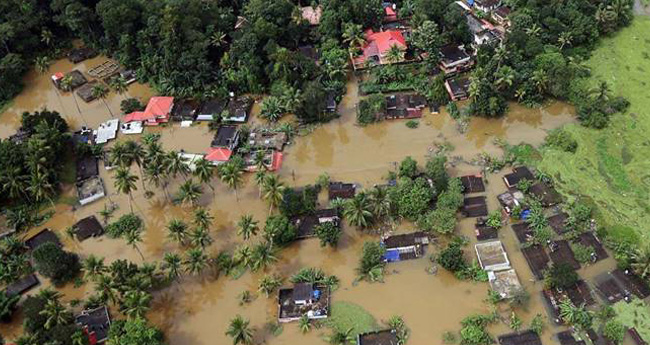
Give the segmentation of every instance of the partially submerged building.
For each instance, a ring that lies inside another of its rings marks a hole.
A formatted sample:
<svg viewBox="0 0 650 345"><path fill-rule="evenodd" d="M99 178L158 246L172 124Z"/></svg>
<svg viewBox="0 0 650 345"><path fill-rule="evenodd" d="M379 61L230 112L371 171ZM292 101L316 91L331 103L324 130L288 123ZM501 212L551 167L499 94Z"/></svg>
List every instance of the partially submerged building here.
<svg viewBox="0 0 650 345"><path fill-rule="evenodd" d="M253 105L253 99L247 96L240 96L238 97L232 97L228 104L228 110L227 115L222 118L223 121L233 123L246 123L251 109Z"/></svg>
<svg viewBox="0 0 650 345"><path fill-rule="evenodd" d="M76 162L76 181L82 181L88 179L92 177L98 176L99 173L98 168L98 160L96 157L89 155L85 155L85 156L78 158Z"/></svg>
<svg viewBox="0 0 650 345"><path fill-rule="evenodd" d="M464 203L462 208L461 213L467 217L483 217L488 215L488 211L487 204L485 196L478 196L474 197L469 197L464 199Z"/></svg>
<svg viewBox="0 0 650 345"><path fill-rule="evenodd" d="M5 293L9 296L13 296L20 295L30 290L36 286L40 283L38 279L35 274L29 274L12 282L12 283L6 286Z"/></svg>
<svg viewBox="0 0 650 345"><path fill-rule="evenodd" d="M542 342L538 334L531 330L526 330L528 331L517 332L504 335L497 337L499 345L542 345Z"/></svg>
<svg viewBox="0 0 650 345"><path fill-rule="evenodd" d="M524 179L532 181L536 180L533 174L526 166L517 167L513 168L513 172L505 175L503 178L505 183L508 188L516 188L517 183Z"/></svg>
<svg viewBox="0 0 650 345"><path fill-rule="evenodd" d="M644 299L650 295L650 287L646 281L627 268L626 270L617 269L611 273L625 289L635 295L640 299Z"/></svg>
<svg viewBox="0 0 650 345"><path fill-rule="evenodd" d="M611 304L614 304L624 299L629 299L630 293L623 288L618 282L611 274L607 273L600 276L596 278L596 287L602 298L607 302Z"/></svg>
<svg viewBox="0 0 650 345"><path fill-rule="evenodd" d="M572 331L568 330L566 331L560 332L556 334L556 337L560 344L561 345L586 345L585 341L583 340L579 340L575 338Z"/></svg>
<svg viewBox="0 0 650 345"><path fill-rule="evenodd" d="M549 225L558 235L562 235L568 232L569 232L569 230L566 225L566 223L568 219L568 215L564 212L560 212L547 218Z"/></svg>
<svg viewBox="0 0 650 345"><path fill-rule="evenodd" d="M180 100L175 102L174 103L170 117L172 121L192 121L196 120L197 116L197 111L199 106L196 101L188 100Z"/></svg>
<svg viewBox="0 0 650 345"><path fill-rule="evenodd" d="M537 280L542 280L544 277L544 272L547 268L550 261L550 259L542 245L533 245L531 246L523 247L521 250L524 257L533 274Z"/></svg>
<svg viewBox="0 0 650 345"><path fill-rule="evenodd" d="M466 194L477 193L481 193L485 191L485 187L482 175L480 173L475 175L466 175L460 177L461 183L463 187L463 192Z"/></svg>
<svg viewBox="0 0 650 345"><path fill-rule="evenodd" d="M111 322L108 310L105 305L94 309L85 310L75 317L75 322L82 330L87 337L90 345L100 344L104 344L108 338L109 331Z"/></svg>
<svg viewBox="0 0 650 345"><path fill-rule="evenodd" d="M574 241L583 245L583 246L590 247L593 249L592 261L595 262L605 259L609 256L608 255L601 241L597 238L595 234L591 232L586 232L579 235L579 237Z"/></svg>
<svg viewBox="0 0 650 345"><path fill-rule="evenodd" d="M85 84L89 81L86 78L81 72L77 70L73 70L65 74L58 72L51 76L52 81L57 88L66 91L72 91ZM63 82L67 77L70 81L69 85L66 86Z"/></svg>
<svg viewBox="0 0 650 345"><path fill-rule="evenodd" d="M104 197L105 193L103 182L99 176L94 176L87 179L76 183L77 193L78 200L81 205L85 205L91 203Z"/></svg>
<svg viewBox="0 0 650 345"><path fill-rule="evenodd" d="M63 247L58 237L55 233L48 229L44 229L39 232L30 238L25 240L25 244L30 250L34 250L46 243L52 243L60 247Z"/></svg>
<svg viewBox="0 0 650 345"><path fill-rule="evenodd" d="M102 235L104 232L104 228L100 223L95 216L89 216L78 221L74 226L74 233L78 241L83 241L91 237L96 237Z"/></svg>
<svg viewBox="0 0 650 345"><path fill-rule="evenodd" d="M211 99L202 103L196 112L195 120L200 121L207 121L218 120L222 118L225 114L227 103L226 101L219 99Z"/></svg>
<svg viewBox="0 0 650 345"><path fill-rule="evenodd" d="M383 258L384 261L389 262L395 262L399 261L419 258L423 256L426 247L429 243L429 236L424 232L413 232L415 233L402 234L383 237L381 243L382 247L386 249Z"/></svg>
<svg viewBox="0 0 650 345"><path fill-rule="evenodd" d="M477 241L483 241L490 240L498 238L498 230L490 226L488 226L485 218L478 218L475 224L475 232Z"/></svg>
<svg viewBox="0 0 650 345"><path fill-rule="evenodd" d="M232 155L233 151L227 148L216 147L218 148L209 148L207 154L203 157L208 161L209 161L214 165L219 165L224 163L228 161Z"/></svg>
<svg viewBox="0 0 650 345"><path fill-rule="evenodd" d="M263 156L263 161L264 169L268 171L276 171L280 169L283 161L283 153L278 151L270 150L257 150L255 151L251 151L243 155L242 157L244 161L244 170L248 172L256 172L260 168L257 159L258 159L257 155L261 152Z"/></svg>
<svg viewBox="0 0 650 345"><path fill-rule="evenodd" d="M510 268L509 270L495 271L488 271L488 278L491 289L499 295L502 299L506 299L511 298L515 296L522 291L522 287L515 270Z"/></svg>
<svg viewBox="0 0 650 345"><path fill-rule="evenodd" d="M321 285L309 283L297 283L291 288L285 288L279 290L278 304L279 308L278 317L279 322L288 322L295 321L306 315L308 319L313 320L323 319L328 317L330 313L330 291L329 287Z"/></svg>
<svg viewBox="0 0 650 345"><path fill-rule="evenodd" d="M454 75L470 69L473 64L473 62L469 54L465 50L463 46L452 45L443 46L439 49L440 59L439 67L441 71L445 73L445 75Z"/></svg>
<svg viewBox="0 0 650 345"><path fill-rule="evenodd" d="M385 119L403 119L420 118L422 115L422 111L427 105L426 98L416 93L410 93L406 94L394 94L386 97L386 108Z"/></svg>
<svg viewBox="0 0 650 345"><path fill-rule="evenodd" d="M509 16L511 12L510 8L506 6L501 6L496 9L497 10L492 11L491 16L492 19L497 23L507 28L510 24Z"/></svg>
<svg viewBox="0 0 650 345"><path fill-rule="evenodd" d="M331 208L329 209L325 209L317 210L312 214L303 215L293 219L294 226L296 227L296 239L306 239L315 236L315 227L328 222L333 224L339 228L341 225L339 213L337 209Z"/></svg>
<svg viewBox="0 0 650 345"><path fill-rule="evenodd" d="M98 85L99 81L93 80L87 83L86 83L80 87L75 91L78 97L80 97L84 102L88 103L95 100L96 99L96 95L94 92L94 88Z"/></svg>
<svg viewBox="0 0 650 345"><path fill-rule="evenodd" d="M174 97L151 97L144 111L136 111L126 115L123 122L125 123L134 122L141 122L148 126L156 126L162 123L165 123L169 121L170 116L174 103Z"/></svg>
<svg viewBox="0 0 650 345"><path fill-rule="evenodd" d="M119 119L112 119L102 123L101 123L97 129L93 131L94 139L95 144L104 144L111 140L115 139L116 137L119 126Z"/></svg>
<svg viewBox="0 0 650 345"><path fill-rule="evenodd" d="M572 250L567 240L558 240L560 241L555 241L550 244L550 249L551 251L549 255L551 259L554 264L566 264L573 268L574 270L578 270L580 267L580 263L576 259Z"/></svg>
<svg viewBox="0 0 650 345"><path fill-rule="evenodd" d="M232 151L238 146L239 140L239 129L235 126L220 126L217 131L214 138L211 143L211 147L216 148L225 148Z"/></svg>
<svg viewBox="0 0 650 345"><path fill-rule="evenodd" d="M445 80L445 87L452 101L461 101L469 98L469 88L471 83L469 78L465 77L454 78Z"/></svg>
<svg viewBox="0 0 650 345"><path fill-rule="evenodd" d="M525 197L523 193L519 191L514 190L512 191L508 191L498 195L497 198L502 207L506 214L511 215L514 209L522 205Z"/></svg>
<svg viewBox="0 0 650 345"><path fill-rule="evenodd" d="M94 49L87 47L82 47L80 48L72 49L67 55L68 60L73 63L76 64L95 57L99 54Z"/></svg>
<svg viewBox="0 0 650 345"><path fill-rule="evenodd" d="M328 190L328 196L329 200L333 200L338 198L345 199L353 198L356 192L356 188L355 184L350 183L336 182L330 182Z"/></svg>
<svg viewBox="0 0 650 345"><path fill-rule="evenodd" d="M399 345L397 337L396 331L392 329L388 329L384 330L376 331L358 334L356 338L356 345Z"/></svg>
<svg viewBox="0 0 650 345"><path fill-rule="evenodd" d="M528 223L524 222L519 222L521 223L512 224L511 226L516 236L516 237L521 244L525 244L526 243L531 239L533 238L534 234L533 230L530 228Z"/></svg>
<svg viewBox="0 0 650 345"><path fill-rule="evenodd" d="M252 148L259 149L271 149L279 151L282 151L284 147L288 140L288 135L283 132L276 132L261 130L253 130L249 133L248 142L248 146Z"/></svg>
<svg viewBox="0 0 650 345"><path fill-rule="evenodd" d="M119 63L112 60L106 60L98 65L91 67L87 72L90 76L94 78L101 79L117 74L119 67Z"/></svg>
<svg viewBox="0 0 650 345"><path fill-rule="evenodd" d="M510 262L501 241L494 241L490 242L478 243L475 247L479 263L484 270L489 271L496 271L510 269Z"/></svg>
<svg viewBox="0 0 650 345"><path fill-rule="evenodd" d="M562 202L562 197L555 189L543 182L538 182L529 187L528 193L536 197L540 201L542 206L547 207L553 206Z"/></svg>

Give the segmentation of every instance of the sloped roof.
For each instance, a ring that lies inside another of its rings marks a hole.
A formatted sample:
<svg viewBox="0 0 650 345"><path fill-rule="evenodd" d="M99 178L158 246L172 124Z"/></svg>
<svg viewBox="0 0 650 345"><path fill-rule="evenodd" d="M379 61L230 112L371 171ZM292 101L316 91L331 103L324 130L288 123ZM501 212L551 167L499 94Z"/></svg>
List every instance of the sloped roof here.
<svg viewBox="0 0 650 345"><path fill-rule="evenodd" d="M374 42L376 44L376 48L380 54L385 54L393 45L397 45L399 47L403 49L407 48L405 39L400 31L393 30L384 31L375 33L371 31L367 32L366 40L370 43L368 45ZM365 53L365 47L364 50Z"/></svg>
<svg viewBox="0 0 650 345"><path fill-rule="evenodd" d="M223 162L228 161L231 155L232 155L232 151L226 148L210 148L207 154L204 158L209 161L213 162L217 161L219 162Z"/></svg>
<svg viewBox="0 0 650 345"><path fill-rule="evenodd" d="M133 112L125 116L124 122L126 123L134 121L144 121L153 120L159 117L164 117L168 116L171 111L173 105L174 97L152 97L149 101L144 111L139 111Z"/></svg>

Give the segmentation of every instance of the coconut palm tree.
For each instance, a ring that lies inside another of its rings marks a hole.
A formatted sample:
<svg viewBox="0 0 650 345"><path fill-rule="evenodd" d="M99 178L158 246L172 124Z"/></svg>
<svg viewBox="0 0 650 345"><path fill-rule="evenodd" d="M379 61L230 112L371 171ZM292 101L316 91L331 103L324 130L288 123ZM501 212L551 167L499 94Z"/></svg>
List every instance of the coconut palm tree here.
<svg viewBox="0 0 650 345"><path fill-rule="evenodd" d="M142 177L143 175L142 167L144 162L145 152L142 146L138 143L132 140L130 140L125 142L124 147L124 153L126 156L125 160L129 163L129 167L134 162L137 166ZM142 186L146 191L144 180L142 180Z"/></svg>
<svg viewBox="0 0 650 345"><path fill-rule="evenodd" d="M371 209L374 216L378 218L381 218L389 216L392 206L391 200L388 194L388 190L386 188L382 188L376 185L370 192L370 197Z"/></svg>
<svg viewBox="0 0 650 345"><path fill-rule="evenodd" d="M273 174L269 174L266 178L263 185L263 193L262 197L269 203L269 214L272 212L273 208L279 206L283 199L283 195L285 188L284 184L279 180L278 176Z"/></svg>
<svg viewBox="0 0 650 345"><path fill-rule="evenodd" d="M114 304L118 303L118 297L119 291L114 287L113 281L111 277L104 275L98 276L95 286L95 291L102 301L106 302L110 302Z"/></svg>
<svg viewBox="0 0 650 345"><path fill-rule="evenodd" d="M354 343L355 339L354 335L352 334L353 328L348 328L347 330L343 331L338 330L334 330L332 335L325 337L327 342L334 345L343 345L350 344Z"/></svg>
<svg viewBox="0 0 650 345"><path fill-rule="evenodd" d="M167 271L167 276L170 281L174 281L180 278L181 273L181 269L182 259L178 254L174 253L165 253L163 260L163 266Z"/></svg>
<svg viewBox="0 0 650 345"><path fill-rule="evenodd" d="M186 253L186 260L184 261L184 265L187 272L196 275L200 275L207 266L208 264L208 258L201 248L191 248Z"/></svg>
<svg viewBox="0 0 650 345"><path fill-rule="evenodd" d="M188 225L180 219L172 219L167 225L167 229L168 233L167 237L184 246L186 240L188 237Z"/></svg>
<svg viewBox="0 0 650 345"><path fill-rule="evenodd" d="M167 184L166 182L167 172L163 164L146 164L143 173L144 173L143 177L150 183L157 187L162 187L165 194L166 199L170 199L166 188Z"/></svg>
<svg viewBox="0 0 650 345"><path fill-rule="evenodd" d="M186 181L181 185L179 189L178 198L181 202L185 203L189 203L191 206L195 206L200 197L202 193L201 186L191 179Z"/></svg>
<svg viewBox="0 0 650 345"><path fill-rule="evenodd" d="M238 231L237 229L237 234L243 238L244 240L248 240L251 236L257 235L259 229L258 222L254 220L252 215L248 214L242 215L237 225Z"/></svg>
<svg viewBox="0 0 650 345"><path fill-rule="evenodd" d="M167 172L175 178L180 174L185 180L190 171L189 167L186 163L184 158L179 155L178 152L172 150L166 154L165 165L167 168Z"/></svg>
<svg viewBox="0 0 650 345"><path fill-rule="evenodd" d="M571 33L566 31L561 33L560 34L558 38L558 42L560 45L560 50L562 50L565 46L570 45L571 45L573 39Z"/></svg>
<svg viewBox="0 0 650 345"><path fill-rule="evenodd" d="M394 44L395 45L391 45L391 46L386 54L386 58L389 62L394 63L395 63L399 62L403 60L403 52L399 47L398 45Z"/></svg>
<svg viewBox="0 0 650 345"><path fill-rule="evenodd" d="M278 288L282 285L282 278L276 274L272 274L270 275L266 275L260 279L258 287L258 291L259 291L265 294L267 298Z"/></svg>
<svg viewBox="0 0 650 345"><path fill-rule="evenodd" d="M25 195L25 192L28 185L27 183L27 179L22 173L23 166L16 166L14 167L7 167L6 174L0 177L0 181L2 184L2 190L4 193L8 193L10 199L16 200L20 197Z"/></svg>
<svg viewBox="0 0 650 345"><path fill-rule="evenodd" d="M80 110L79 104L74 93L72 88L72 84L73 80L71 74L70 76L69 74L64 76L61 80L60 85L62 90L71 92L74 101L79 115L82 119L85 125L88 126L88 125Z"/></svg>
<svg viewBox="0 0 650 345"><path fill-rule="evenodd" d="M144 262L145 260L143 254L139 248L138 243L142 242L141 232L141 228L137 228L139 229L134 229L125 233L125 238L127 242L127 244L131 245L139 254Z"/></svg>
<svg viewBox="0 0 650 345"><path fill-rule="evenodd" d="M92 280L90 281L95 281L107 271L107 269L104 263L104 257L97 257L91 254L90 256L83 261L82 267L86 278Z"/></svg>
<svg viewBox="0 0 650 345"><path fill-rule="evenodd" d="M199 208L195 210L194 209L193 218L193 224L197 227L208 229L211 227L214 217L210 215L208 211L204 208Z"/></svg>
<svg viewBox="0 0 650 345"><path fill-rule="evenodd" d="M193 173L198 179L201 184L207 184L214 194L214 188L211 182L215 174L215 166L209 161L203 158L195 162L195 169Z"/></svg>
<svg viewBox="0 0 650 345"><path fill-rule="evenodd" d="M350 23L345 25L343 34L342 35L344 42L348 43L349 47L352 48L352 52L357 52L359 48L363 46L366 43L363 31L361 25Z"/></svg>
<svg viewBox="0 0 650 345"><path fill-rule="evenodd" d="M41 32L41 42L42 42L49 46L51 44L52 40L54 37L53 33L49 30L47 29L43 29Z"/></svg>
<svg viewBox="0 0 650 345"><path fill-rule="evenodd" d="M223 164L219 170L219 174L220 178L227 186L235 191L236 199L239 200L237 190L242 182L242 176L243 172L241 166L232 162L228 162Z"/></svg>
<svg viewBox="0 0 650 345"><path fill-rule="evenodd" d="M543 93L547 89L548 83L548 77L545 71L541 70L535 70L532 75L531 79L534 83L535 84L538 91L538 92Z"/></svg>
<svg viewBox="0 0 650 345"><path fill-rule="evenodd" d="M111 164L116 166L128 168L132 163L132 159L131 161L132 156L127 147L126 142L118 141L113 146L109 151L109 160Z"/></svg>
<svg viewBox="0 0 650 345"><path fill-rule="evenodd" d="M260 150L256 151L253 158L253 162L256 168L256 171L263 171L267 170L267 167L265 163L266 153L264 150Z"/></svg>
<svg viewBox="0 0 650 345"><path fill-rule="evenodd" d="M233 256L233 261L240 265L244 267L248 267L252 265L252 253L251 248L247 245L241 245L236 248L234 253Z"/></svg>
<svg viewBox="0 0 650 345"><path fill-rule="evenodd" d="M645 279L650 276L650 245L645 245L637 248L633 251L631 259L632 259L631 267L637 275Z"/></svg>
<svg viewBox="0 0 650 345"><path fill-rule="evenodd" d="M601 102L605 102L609 100L611 91L609 86L606 81L601 81L598 85L594 87L589 90L589 96L593 99Z"/></svg>
<svg viewBox="0 0 650 345"><path fill-rule="evenodd" d="M371 205L369 199L365 193L359 193L353 198L346 201L343 210L343 214L346 219L353 225L360 227L366 227L370 222L372 218Z"/></svg>
<svg viewBox="0 0 650 345"><path fill-rule="evenodd" d="M46 322L44 324L44 328L48 330L55 326L60 325L65 325L69 323L71 319L71 315L64 306L60 303L58 299L54 298L55 299L48 299L43 309L38 313L46 318Z"/></svg>
<svg viewBox="0 0 650 345"><path fill-rule="evenodd" d="M54 208L54 204L50 197L54 192L54 187L50 182L47 174L43 172L38 168L32 172L29 184L26 189L26 190L38 204L48 199Z"/></svg>
<svg viewBox="0 0 650 345"><path fill-rule="evenodd" d="M109 92L109 90L104 84L100 83L96 83L92 88L91 92L93 97L101 99L112 117L114 118L114 113L113 115L112 111L106 102L106 98Z"/></svg>
<svg viewBox="0 0 650 345"><path fill-rule="evenodd" d="M128 168L123 167L119 167L116 171L114 178L114 183L115 187L120 193L129 195L129 203L132 214L133 212L133 207L132 203L133 201L132 192L137 190L136 182L139 178L136 176L131 174Z"/></svg>
<svg viewBox="0 0 650 345"><path fill-rule="evenodd" d="M268 120L268 121L275 122L279 120L286 111L284 105L279 97L273 96L268 96L262 103L260 109L260 116Z"/></svg>
<svg viewBox="0 0 650 345"><path fill-rule="evenodd" d="M214 241L210 236L208 228L198 227L191 232L190 237L190 241L191 245L195 247L199 247L203 249L212 243Z"/></svg>
<svg viewBox="0 0 650 345"><path fill-rule="evenodd" d="M210 44L216 48L219 48L227 44L226 38L226 34L225 34L221 31L215 31L210 37Z"/></svg>
<svg viewBox="0 0 650 345"><path fill-rule="evenodd" d="M254 272L260 269L264 269L273 263L277 261L277 257L275 255L275 250L270 242L262 242L264 243L259 243L253 247L252 269Z"/></svg>
<svg viewBox="0 0 650 345"><path fill-rule="evenodd" d="M264 170L259 170L255 172L254 176L254 180L259 190L259 198L263 197L262 196L262 192L264 183L268 172Z"/></svg>
<svg viewBox="0 0 650 345"><path fill-rule="evenodd" d="M133 291L126 291L122 311L128 318L132 319L143 318L150 307L150 304L152 297L149 293L139 290Z"/></svg>
<svg viewBox="0 0 650 345"><path fill-rule="evenodd" d="M110 84L110 86L116 93L120 95L124 95L128 90L128 86L127 81L123 76L119 75L118 76L118 77L113 79Z"/></svg>
<svg viewBox="0 0 650 345"><path fill-rule="evenodd" d="M238 344L248 345L252 344L253 340L253 332L250 326L250 322L238 314L234 319L231 320L227 332L226 330L226 335L230 336L233 340L233 345L240 345Z"/></svg>
<svg viewBox="0 0 650 345"><path fill-rule="evenodd" d="M495 86L500 90L509 88L513 85L515 76L512 68L508 66L504 66L498 70L495 75L496 79L495 82Z"/></svg>

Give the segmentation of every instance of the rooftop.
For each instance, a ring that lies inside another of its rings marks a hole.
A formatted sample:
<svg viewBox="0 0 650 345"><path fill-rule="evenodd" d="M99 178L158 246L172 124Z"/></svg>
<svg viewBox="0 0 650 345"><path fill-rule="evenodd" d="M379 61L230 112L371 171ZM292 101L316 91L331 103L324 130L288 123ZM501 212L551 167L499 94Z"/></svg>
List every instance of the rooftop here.
<svg viewBox="0 0 650 345"><path fill-rule="evenodd" d="M67 56L69 61L75 64L94 57L98 55L96 51L91 48L87 47L82 47L80 48L74 49L69 52Z"/></svg>
<svg viewBox="0 0 650 345"><path fill-rule="evenodd" d="M598 261L604 259L608 257L608 255L603 245L597 237L591 232L581 233L577 240L581 244L585 246L592 247L596 255L595 259Z"/></svg>
<svg viewBox="0 0 650 345"><path fill-rule="evenodd" d="M198 105L196 102L189 100L179 100L174 103L171 113L171 118L177 121L190 120L195 120L197 113Z"/></svg>
<svg viewBox="0 0 650 345"><path fill-rule="evenodd" d="M30 274L19 279L13 282L6 287L5 292L8 296L18 295L23 293L38 285L39 281L35 274Z"/></svg>
<svg viewBox="0 0 650 345"><path fill-rule="evenodd" d="M529 330L527 331L517 332L504 335L498 337L498 343L501 345L542 345L541 339L534 331Z"/></svg>
<svg viewBox="0 0 650 345"><path fill-rule="evenodd" d="M522 167L517 167L513 168L513 172L504 176L504 181L507 187L512 188L516 187L517 183L523 179L534 180L534 176L530 170L524 166Z"/></svg>
<svg viewBox="0 0 650 345"><path fill-rule="evenodd" d="M539 182L531 186L528 192L536 197L541 200L542 206L547 207L555 205L562 202L562 198L560 194L556 190L545 183Z"/></svg>
<svg viewBox="0 0 650 345"><path fill-rule="evenodd" d="M76 323L83 328L89 339L91 345L99 343L102 343L107 340L111 321L108 310L104 305L95 309L89 310L85 310L75 317L75 323Z"/></svg>
<svg viewBox="0 0 650 345"><path fill-rule="evenodd" d="M423 232L414 232L412 233L403 234L388 236L383 238L382 241L386 249L398 248L405 247L413 246L425 244L425 245L429 243L429 237L427 233Z"/></svg>
<svg viewBox="0 0 650 345"><path fill-rule="evenodd" d="M612 272L612 274L619 282L624 288L632 293L638 297L638 298L643 299L650 296L650 288L647 282L629 270L624 271L620 269L617 269Z"/></svg>
<svg viewBox="0 0 650 345"><path fill-rule="evenodd" d="M533 231L529 228L529 224L524 222L513 224L511 226L519 242L523 244L524 243L528 242L528 241L533 235Z"/></svg>
<svg viewBox="0 0 650 345"><path fill-rule="evenodd" d="M569 298L573 304L577 306L584 305L590 306L596 303L596 302L591 293L591 289L588 285L584 280L579 280L573 287L566 289L566 293Z"/></svg>
<svg viewBox="0 0 650 345"><path fill-rule="evenodd" d="M283 132L279 132L257 131L254 130L249 133L248 143L250 147L257 148L273 149L278 151L282 151L285 145L288 140L287 134Z"/></svg>
<svg viewBox="0 0 650 345"><path fill-rule="evenodd" d="M463 61L468 61L470 58L469 54L463 49L459 46L455 45L447 45L439 48L439 53L441 57L441 62L445 65L449 65Z"/></svg>
<svg viewBox="0 0 650 345"><path fill-rule="evenodd" d="M515 270L511 269L509 270L500 271L496 272L490 271L488 273L488 277L491 289L497 293L503 299L511 298L512 297L522 290L522 287Z"/></svg>
<svg viewBox="0 0 650 345"><path fill-rule="evenodd" d="M494 241L490 242L479 243L474 246L478 257L479 263L484 270L491 270L496 271L510 268L510 263L501 241Z"/></svg>
<svg viewBox="0 0 650 345"><path fill-rule="evenodd" d="M357 345L398 345L398 342L396 332L393 330L387 329L389 330L384 330L364 333L357 335Z"/></svg>
<svg viewBox="0 0 650 345"><path fill-rule="evenodd" d="M585 341L583 340L579 340L579 341L574 337L572 331L568 330L556 334L556 336L561 345L586 345Z"/></svg>
<svg viewBox="0 0 650 345"><path fill-rule="evenodd" d="M211 116L214 115L219 118L224 110L225 110L227 106L227 102L223 100L219 99L211 99L202 103L198 109L196 113L200 118L198 119L204 120L208 120L208 116L211 120Z"/></svg>
<svg viewBox="0 0 650 345"><path fill-rule="evenodd" d="M220 126L217 131L213 140L211 143L211 147L216 148L214 147L219 147L228 148L232 150L237 146L238 136L239 136L239 132L236 126Z"/></svg>
<svg viewBox="0 0 650 345"><path fill-rule="evenodd" d="M566 240L560 240L555 242L551 246L551 251L549 255L554 264L558 264L562 263L567 264L575 270L580 269L580 263L576 260L573 252L569 244Z"/></svg>
<svg viewBox="0 0 650 345"><path fill-rule="evenodd" d="M46 243L53 243L60 247L62 246L60 241L57 235L53 232L48 229L43 229L35 235L25 241L25 245L32 250L33 250Z"/></svg>
<svg viewBox="0 0 650 345"><path fill-rule="evenodd" d="M539 280L543 279L544 271L548 266L550 260L544 249L541 245L534 245L532 246L525 247L521 249L521 250L534 276Z"/></svg>
<svg viewBox="0 0 650 345"><path fill-rule="evenodd" d="M478 196L476 197L469 197L464 199L464 204L462 208L462 212L465 216L470 217L478 217L487 216L488 212L486 198L485 196Z"/></svg>
<svg viewBox="0 0 650 345"><path fill-rule="evenodd" d="M311 214L298 217L293 220L295 225L297 229L297 234L296 239L302 239L312 237L315 235L314 232L316 226L323 223L328 222L334 222L336 226L340 226L340 218L336 209L333 208L329 209L316 210L314 214Z"/></svg>
<svg viewBox="0 0 650 345"><path fill-rule="evenodd" d="M96 97L94 93L94 87L99 84L99 82L95 80L91 80L80 87L76 90L76 94L84 101L87 103L92 101L96 99Z"/></svg>
<svg viewBox="0 0 650 345"><path fill-rule="evenodd" d="M79 241L82 241L90 237L95 237L103 234L104 230L102 226L95 216L89 216L78 221L75 225L75 233Z"/></svg>
<svg viewBox="0 0 650 345"><path fill-rule="evenodd" d="M355 194L356 190L356 186L351 183L335 182L330 182L328 190L328 195L330 201L337 198L347 199L345 198L353 198Z"/></svg>
<svg viewBox="0 0 650 345"><path fill-rule="evenodd" d="M569 231L569 230L565 225L568 218L568 217L567 213L562 212L549 217L548 218L549 225L557 234L561 235Z"/></svg>
<svg viewBox="0 0 650 345"><path fill-rule="evenodd" d="M103 182L99 176L95 176L76 183L77 190L77 194L79 201L81 205L85 205L101 198L105 196L105 190L103 184Z"/></svg>
<svg viewBox="0 0 650 345"><path fill-rule="evenodd" d="M225 121L242 123L247 121L248 116L251 109L253 105L253 101L250 97L246 96L239 96L241 97L231 98L228 104L228 116L224 118Z"/></svg>
<svg viewBox="0 0 650 345"><path fill-rule="evenodd" d="M461 177L461 182L463 186L463 190L465 194L472 193L480 193L485 191L485 187L481 173L475 175L466 175Z"/></svg>
<svg viewBox="0 0 650 345"><path fill-rule="evenodd" d="M609 274L606 274L596 278L596 287L598 291L602 295L603 299L609 303L613 304L622 300L627 296L624 290L613 276Z"/></svg>
<svg viewBox="0 0 650 345"><path fill-rule="evenodd" d="M280 322L289 322L298 320L301 316L306 315L310 319L319 319L328 318L330 311L330 290L327 286L314 285L312 289L314 293L313 296L312 303L302 304L296 304L294 297L294 288L284 288L279 290L278 305L279 307L278 318Z"/></svg>

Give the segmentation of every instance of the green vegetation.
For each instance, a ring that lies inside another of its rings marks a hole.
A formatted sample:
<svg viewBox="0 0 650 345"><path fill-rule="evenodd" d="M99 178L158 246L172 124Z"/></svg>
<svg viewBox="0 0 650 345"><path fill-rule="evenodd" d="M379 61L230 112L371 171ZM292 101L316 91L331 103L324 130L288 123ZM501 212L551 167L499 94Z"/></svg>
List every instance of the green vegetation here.
<svg viewBox="0 0 650 345"><path fill-rule="evenodd" d="M578 274L573 269L570 265L563 263L552 265L545 273L544 279L545 285L549 288L556 288L565 289L569 288L573 286L578 282L579 278Z"/></svg>
<svg viewBox="0 0 650 345"><path fill-rule="evenodd" d="M42 275L51 279L55 285L62 285L74 279L80 271L81 267L78 256L76 254L64 251L58 245L50 242L41 245L32 253L35 269Z"/></svg>
<svg viewBox="0 0 650 345"><path fill-rule="evenodd" d="M351 329L354 335L361 333L377 330L378 326L377 322L373 316L360 306L349 302L338 301L331 304L331 315L325 322L326 325L331 328L342 332Z"/></svg>
<svg viewBox="0 0 650 345"><path fill-rule="evenodd" d="M386 250L377 242L364 242L363 249L358 269L357 269L360 277L371 282L383 280L383 271L385 264L382 259L382 258Z"/></svg>
<svg viewBox="0 0 650 345"><path fill-rule="evenodd" d="M650 168L644 149L650 127L650 118L645 111L650 104L644 93L646 80L650 77L650 42L642 37L650 28L650 19L638 16L631 25L613 36L602 41L588 62L593 74L592 83L596 85L598 80L606 81L610 86L612 95L623 95L631 101L627 113L613 116L608 127L601 130L589 129L571 124L563 129L579 144L575 154L552 148L542 150L543 158L538 167L549 175L554 176L560 191L567 196L583 196L596 206L596 215L607 238L613 244L634 244L639 240L644 244L650 242L650 236L641 230L650 220L648 198L650 189L648 172Z"/></svg>
<svg viewBox="0 0 650 345"><path fill-rule="evenodd" d="M316 235L320 240L321 247L324 247L328 245L332 247L336 247L343 233L342 229L339 225L333 222L328 221L318 225L316 225L314 231Z"/></svg>
<svg viewBox="0 0 650 345"><path fill-rule="evenodd" d="M613 306L616 314L615 319L621 324L629 328L634 327L639 333L642 338L647 341L650 339L650 310L645 302L635 298L631 303L627 303L624 301L620 301Z"/></svg>
<svg viewBox="0 0 650 345"><path fill-rule="evenodd" d="M109 332L109 336L108 343L113 344L153 345L164 345L164 337L162 331L148 324L146 320L142 318L138 318L131 320L117 320L112 323Z"/></svg>
<svg viewBox="0 0 650 345"><path fill-rule="evenodd" d="M379 120L381 114L385 111L386 105L386 101L384 96L380 94L374 94L360 101L358 106L357 113L357 121L361 126L366 125L375 122Z"/></svg>

